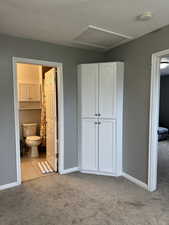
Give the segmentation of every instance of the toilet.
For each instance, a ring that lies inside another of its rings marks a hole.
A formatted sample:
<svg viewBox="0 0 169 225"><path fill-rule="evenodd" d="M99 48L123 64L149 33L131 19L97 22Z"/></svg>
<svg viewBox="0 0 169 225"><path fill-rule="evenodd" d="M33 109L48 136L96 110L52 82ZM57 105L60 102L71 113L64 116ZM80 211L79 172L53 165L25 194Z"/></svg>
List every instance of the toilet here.
<svg viewBox="0 0 169 225"><path fill-rule="evenodd" d="M23 135L25 139L25 142L30 149L30 157L33 158L39 157L38 147L41 143L41 138L40 136L36 136L37 130L37 123L33 123L25 124L24 122L23 127Z"/></svg>

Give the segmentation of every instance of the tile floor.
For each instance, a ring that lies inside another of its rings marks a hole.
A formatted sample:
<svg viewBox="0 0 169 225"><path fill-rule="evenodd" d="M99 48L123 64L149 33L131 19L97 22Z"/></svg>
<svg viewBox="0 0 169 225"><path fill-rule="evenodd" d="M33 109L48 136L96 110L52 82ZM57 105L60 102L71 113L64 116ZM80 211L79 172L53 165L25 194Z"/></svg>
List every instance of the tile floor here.
<svg viewBox="0 0 169 225"><path fill-rule="evenodd" d="M38 166L38 162L43 161L47 160L46 159L46 155L45 154L41 154L39 158L30 158L26 153L25 156L21 158L21 174L22 182L29 181L27 180L31 180L41 177L46 176L50 174L50 175L53 173L43 174L42 174Z"/></svg>

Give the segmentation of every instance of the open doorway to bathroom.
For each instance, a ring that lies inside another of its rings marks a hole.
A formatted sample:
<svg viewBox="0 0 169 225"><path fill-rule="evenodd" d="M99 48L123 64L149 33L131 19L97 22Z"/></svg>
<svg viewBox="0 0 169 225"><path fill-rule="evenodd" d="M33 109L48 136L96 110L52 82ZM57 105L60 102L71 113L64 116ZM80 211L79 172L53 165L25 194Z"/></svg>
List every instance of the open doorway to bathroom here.
<svg viewBox="0 0 169 225"><path fill-rule="evenodd" d="M21 63L16 63L17 82L18 102L19 127L20 151L20 156L21 180L22 182L30 180L58 172L58 96L57 73L57 68L53 67L40 65Z"/></svg>

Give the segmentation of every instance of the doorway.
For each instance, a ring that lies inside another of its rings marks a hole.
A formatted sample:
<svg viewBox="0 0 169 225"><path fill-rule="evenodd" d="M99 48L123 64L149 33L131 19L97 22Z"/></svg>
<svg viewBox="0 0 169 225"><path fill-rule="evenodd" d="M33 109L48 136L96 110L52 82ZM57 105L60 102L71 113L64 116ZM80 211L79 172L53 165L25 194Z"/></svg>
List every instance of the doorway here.
<svg viewBox="0 0 169 225"><path fill-rule="evenodd" d="M158 172L161 173L158 169L159 166L161 166L160 164L164 158L163 155L164 152L166 147L166 143L162 144L158 142L161 138L161 133L164 138L165 135L165 139L167 138L168 134L166 134L166 130L164 124L161 128L159 117L160 97L160 78L161 72L160 67L162 68L163 63L163 59L165 59L168 55L169 57L169 49L167 50L161 51L156 53L152 55L152 62L151 79L151 83L150 102L150 106L149 127L149 155L148 176L148 190L150 191L154 191L157 189L158 179Z"/></svg>
<svg viewBox="0 0 169 225"><path fill-rule="evenodd" d="M16 150L17 176L17 181L19 185L21 181L25 181L56 172L62 173L63 169L63 148L64 144L63 131L63 123L64 125L63 116L63 81L62 64L58 63L27 59L23 58L13 58L14 89L14 104L15 116Z"/></svg>

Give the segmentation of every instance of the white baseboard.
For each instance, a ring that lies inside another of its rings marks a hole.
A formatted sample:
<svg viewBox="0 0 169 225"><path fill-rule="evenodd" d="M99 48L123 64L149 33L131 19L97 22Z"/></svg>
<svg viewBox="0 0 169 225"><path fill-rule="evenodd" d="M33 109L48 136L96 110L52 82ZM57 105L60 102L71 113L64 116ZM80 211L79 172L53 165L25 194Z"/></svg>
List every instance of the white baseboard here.
<svg viewBox="0 0 169 225"><path fill-rule="evenodd" d="M81 173L90 174L97 175L110 176L117 177L115 174L111 173L102 172L92 171L84 170L80 170Z"/></svg>
<svg viewBox="0 0 169 225"><path fill-rule="evenodd" d="M123 172L122 175L122 176L133 183L134 183L139 186L147 190L148 190L148 185L145 183L135 178L130 175Z"/></svg>
<svg viewBox="0 0 169 225"><path fill-rule="evenodd" d="M79 167L75 167L67 169L66 169L59 173L62 174L67 174L79 171Z"/></svg>
<svg viewBox="0 0 169 225"><path fill-rule="evenodd" d="M7 184L3 185L0 185L0 191L3 190L11 188L19 185L19 183L18 182L15 182Z"/></svg>

